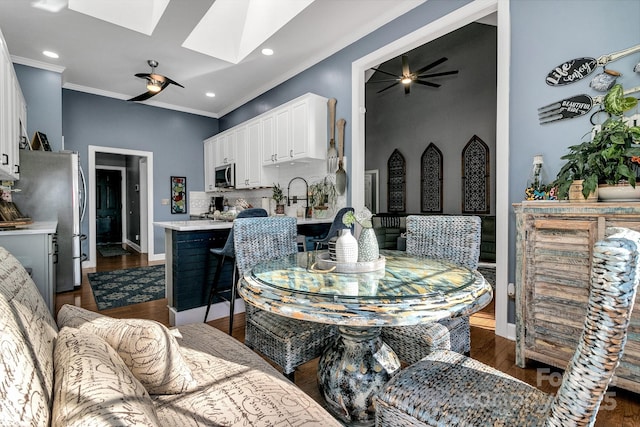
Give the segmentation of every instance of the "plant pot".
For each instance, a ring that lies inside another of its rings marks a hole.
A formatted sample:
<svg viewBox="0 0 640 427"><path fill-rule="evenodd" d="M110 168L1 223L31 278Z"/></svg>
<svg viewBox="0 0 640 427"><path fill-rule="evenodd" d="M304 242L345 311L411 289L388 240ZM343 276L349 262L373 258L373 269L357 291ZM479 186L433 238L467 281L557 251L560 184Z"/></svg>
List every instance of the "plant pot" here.
<svg viewBox="0 0 640 427"><path fill-rule="evenodd" d="M328 216L328 206L316 206L314 207L313 208L313 217L316 218L327 218Z"/></svg>
<svg viewBox="0 0 640 427"><path fill-rule="evenodd" d="M579 203L592 202L598 202L598 189L589 194L588 198L585 199L582 192L583 188L583 180L574 180L569 189L568 193L568 197L571 202Z"/></svg>
<svg viewBox="0 0 640 427"><path fill-rule="evenodd" d="M613 185L604 184L600 184L598 188L598 196L600 201L607 202L637 201L640 201L640 182L634 189L629 183L621 183Z"/></svg>
<svg viewBox="0 0 640 427"><path fill-rule="evenodd" d="M285 213L285 209L284 204L276 204L276 208L275 211L276 215L284 215Z"/></svg>

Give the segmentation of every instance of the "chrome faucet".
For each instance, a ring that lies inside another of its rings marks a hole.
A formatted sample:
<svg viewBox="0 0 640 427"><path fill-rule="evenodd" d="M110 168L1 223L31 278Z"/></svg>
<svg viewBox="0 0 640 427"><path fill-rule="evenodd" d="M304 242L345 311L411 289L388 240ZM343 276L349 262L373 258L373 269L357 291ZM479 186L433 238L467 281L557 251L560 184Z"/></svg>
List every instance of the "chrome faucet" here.
<svg viewBox="0 0 640 427"><path fill-rule="evenodd" d="M287 195L287 206L291 206L291 198L289 194L291 183L295 181L296 180L301 180L304 182L305 186L305 198L298 198L296 197L295 201L304 200L305 200L306 204L305 208L305 212L307 212L308 208L308 184L306 180L304 178L300 177L295 177L288 182Z"/></svg>

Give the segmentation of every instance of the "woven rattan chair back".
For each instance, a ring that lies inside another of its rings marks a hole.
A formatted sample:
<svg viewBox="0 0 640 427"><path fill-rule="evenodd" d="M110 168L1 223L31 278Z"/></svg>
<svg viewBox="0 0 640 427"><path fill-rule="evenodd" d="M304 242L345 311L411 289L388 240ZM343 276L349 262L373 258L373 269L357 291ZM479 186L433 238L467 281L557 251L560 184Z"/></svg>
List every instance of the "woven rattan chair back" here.
<svg viewBox="0 0 640 427"><path fill-rule="evenodd" d="M408 215L406 221L406 251L411 254L443 259L460 264L473 270L477 269L480 254L481 232L481 219L477 216L449 215Z"/></svg>
<svg viewBox="0 0 640 427"><path fill-rule="evenodd" d="M254 218L236 219L233 226L236 260L238 271L241 276L245 274L258 262L278 258L298 252L296 239L297 233L297 223L295 218L289 217L269 217L267 218Z"/></svg>
<svg viewBox="0 0 640 427"><path fill-rule="evenodd" d="M640 248L640 234L623 228L609 228L610 238L596 243L593 250L591 272L591 284L586 317L581 337L575 352L564 373L562 383L553 401L550 418L546 421L548 426L593 425L601 402L622 356L640 274L639 252Z"/></svg>
<svg viewBox="0 0 640 427"><path fill-rule="evenodd" d="M248 218L257 217L268 217L268 214L266 210L262 208L251 208L249 209L245 209L241 211L237 214L236 219ZM233 226L230 231L224 246L220 252L223 255L229 257L234 257L235 252L234 249L234 231Z"/></svg>

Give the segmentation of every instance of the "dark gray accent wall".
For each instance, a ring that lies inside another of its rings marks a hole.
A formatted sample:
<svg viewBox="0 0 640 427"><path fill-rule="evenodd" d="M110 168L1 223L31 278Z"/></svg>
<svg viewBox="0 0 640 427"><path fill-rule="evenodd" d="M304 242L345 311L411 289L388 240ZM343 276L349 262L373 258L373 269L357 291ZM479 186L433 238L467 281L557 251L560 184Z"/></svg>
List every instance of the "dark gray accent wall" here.
<svg viewBox="0 0 640 427"><path fill-rule="evenodd" d="M448 60L428 72L435 73L443 71L458 70L458 74L424 79L442 85L437 88L412 83L409 94L404 94L404 87L400 84L385 90L390 82L376 83L375 79L389 79L386 75L372 77L366 85L366 156L365 169L379 169L380 211L386 213L388 197L388 159L396 148L406 160L406 213L421 213L421 156L430 143L434 143L443 154L443 213L460 214L462 207L462 150L475 134L486 143L490 150L490 186L489 199L492 215L495 211L496 75L497 29L492 26L473 23L407 53L412 72L445 56ZM380 70L401 74L401 59L395 59L380 66Z"/></svg>
<svg viewBox="0 0 640 427"><path fill-rule="evenodd" d="M27 107L27 134L30 141L33 137L36 131L45 133L53 151L61 151L62 147L62 91L61 74L18 64L13 64Z"/></svg>
<svg viewBox="0 0 640 427"><path fill-rule="evenodd" d="M66 148L80 153L81 162L86 171L88 167L88 149L89 145L148 151L153 153L153 198L154 218L148 218L153 221L186 220L189 214L172 216L169 205L161 205L161 199L170 199L170 176L186 176L189 190L204 190L203 149L203 140L219 131L217 119L169 110L65 89L63 93L63 127ZM154 227L154 253L164 253L164 230ZM83 224L83 233L88 234L89 228L87 218ZM83 252L89 253L88 247L83 247Z"/></svg>

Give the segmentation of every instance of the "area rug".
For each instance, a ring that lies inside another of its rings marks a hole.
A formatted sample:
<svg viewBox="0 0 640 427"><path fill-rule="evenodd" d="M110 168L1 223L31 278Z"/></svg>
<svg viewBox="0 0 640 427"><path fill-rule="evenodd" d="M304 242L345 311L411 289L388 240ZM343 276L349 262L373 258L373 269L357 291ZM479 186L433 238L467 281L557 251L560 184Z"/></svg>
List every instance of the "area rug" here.
<svg viewBox="0 0 640 427"><path fill-rule="evenodd" d="M122 248L122 244L108 244L106 245L97 245L97 249L103 257L110 257L117 256L128 255L131 253L127 250Z"/></svg>
<svg viewBox="0 0 640 427"><path fill-rule="evenodd" d="M101 310L146 302L165 298L165 265L157 265L105 272L88 273L88 278L98 309Z"/></svg>

